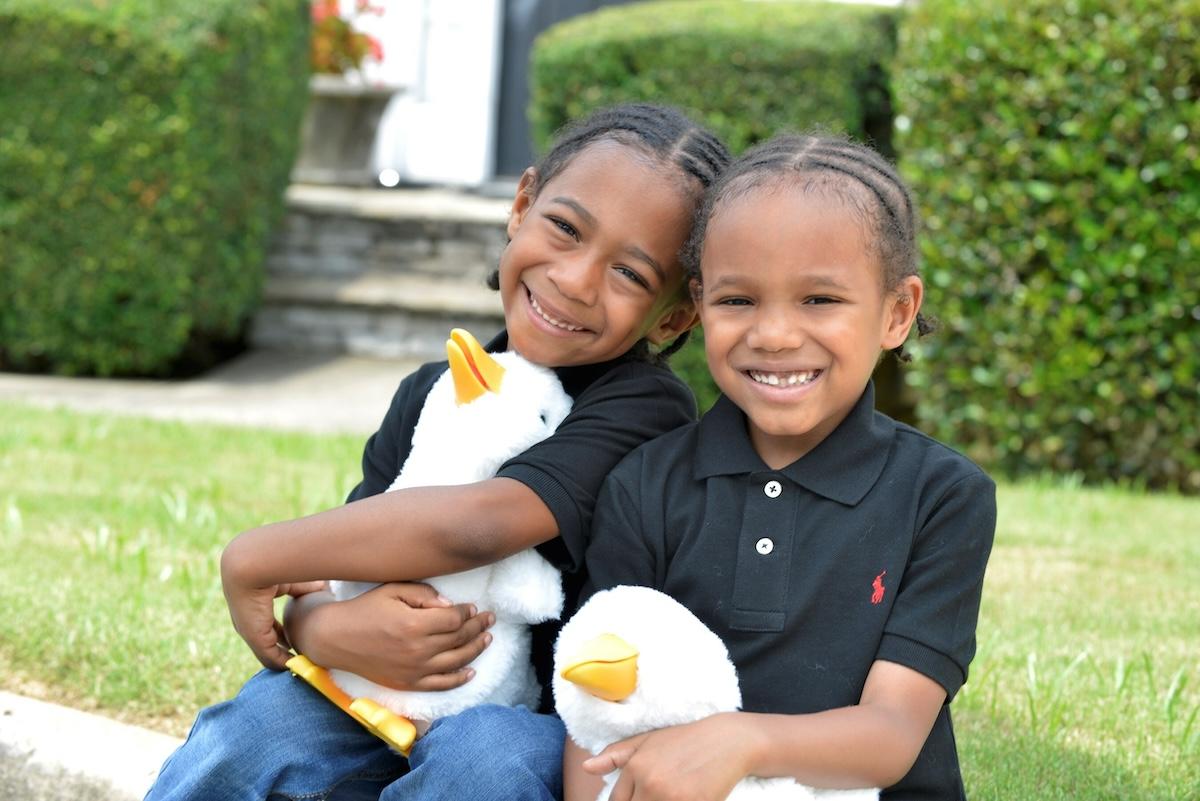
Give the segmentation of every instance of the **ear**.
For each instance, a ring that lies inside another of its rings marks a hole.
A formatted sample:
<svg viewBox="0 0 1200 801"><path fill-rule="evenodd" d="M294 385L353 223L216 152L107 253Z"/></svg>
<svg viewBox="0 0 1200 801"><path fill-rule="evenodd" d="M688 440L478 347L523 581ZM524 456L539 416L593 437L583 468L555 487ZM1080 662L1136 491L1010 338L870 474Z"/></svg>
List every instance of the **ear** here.
<svg viewBox="0 0 1200 801"><path fill-rule="evenodd" d="M652 345L659 346L670 341L699 324L699 317L695 305L689 296L686 295L668 308L646 332L645 337Z"/></svg>
<svg viewBox="0 0 1200 801"><path fill-rule="evenodd" d="M885 311L883 336L881 346L882 350L892 350L905 342L919 310L923 299L923 284L918 276L912 275L904 277L896 288L888 292L885 298Z"/></svg>
<svg viewBox="0 0 1200 801"><path fill-rule="evenodd" d="M517 187L507 223L507 235L510 240L514 237L516 232L532 206L535 199L534 189L538 176L535 167L529 167L523 172Z"/></svg>

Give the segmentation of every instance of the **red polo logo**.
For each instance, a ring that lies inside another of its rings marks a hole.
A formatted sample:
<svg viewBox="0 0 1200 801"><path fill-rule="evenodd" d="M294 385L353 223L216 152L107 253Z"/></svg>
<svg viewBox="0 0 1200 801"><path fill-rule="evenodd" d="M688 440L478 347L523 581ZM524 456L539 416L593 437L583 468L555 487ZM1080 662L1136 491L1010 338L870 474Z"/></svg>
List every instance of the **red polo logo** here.
<svg viewBox="0 0 1200 801"><path fill-rule="evenodd" d="M885 587L883 583L883 578L886 574L886 568L873 579L873 592L871 598L871 604L876 605L881 603L884 597L885 591Z"/></svg>

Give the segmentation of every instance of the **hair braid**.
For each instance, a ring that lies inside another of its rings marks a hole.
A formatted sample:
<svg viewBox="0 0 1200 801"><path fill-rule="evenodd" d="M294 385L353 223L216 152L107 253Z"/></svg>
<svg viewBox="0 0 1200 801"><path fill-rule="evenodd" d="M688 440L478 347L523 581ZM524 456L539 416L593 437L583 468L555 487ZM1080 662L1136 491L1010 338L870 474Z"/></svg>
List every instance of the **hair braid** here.
<svg viewBox="0 0 1200 801"><path fill-rule="evenodd" d="M767 184L799 181L802 191L833 191L864 214L871 236L870 241L881 262L885 288L892 289L906 276L918 274L918 255L916 237L919 221L910 190L890 162L873 149L842 136L809 134L777 136L747 151L725 171L707 195L685 250L684 264L689 278L700 282L699 269L705 234L710 220L721 205ZM918 312L916 320L918 337L933 331L936 325ZM901 345L891 351L903 362L910 359Z"/></svg>

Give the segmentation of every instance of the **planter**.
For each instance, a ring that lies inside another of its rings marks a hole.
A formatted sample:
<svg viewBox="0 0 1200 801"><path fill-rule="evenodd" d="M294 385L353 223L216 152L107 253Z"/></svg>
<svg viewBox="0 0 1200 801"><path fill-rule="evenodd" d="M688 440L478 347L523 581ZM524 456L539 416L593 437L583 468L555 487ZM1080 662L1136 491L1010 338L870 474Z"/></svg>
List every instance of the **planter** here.
<svg viewBox="0 0 1200 801"><path fill-rule="evenodd" d="M302 127L300 152L291 174L293 182L354 186L375 185L376 179L371 163L374 142L380 119L389 101L397 90L391 87L374 87L352 82L340 76L314 75L310 83L310 99Z"/></svg>

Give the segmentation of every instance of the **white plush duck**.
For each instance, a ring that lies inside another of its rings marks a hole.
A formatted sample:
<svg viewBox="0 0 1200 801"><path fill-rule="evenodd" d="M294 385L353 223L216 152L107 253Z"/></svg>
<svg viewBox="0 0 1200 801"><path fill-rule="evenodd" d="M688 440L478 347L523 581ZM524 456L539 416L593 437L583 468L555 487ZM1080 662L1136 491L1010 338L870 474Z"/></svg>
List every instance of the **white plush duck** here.
<svg viewBox="0 0 1200 801"><path fill-rule="evenodd" d="M691 722L721 712L737 710L742 705L737 675L723 642L685 607L661 592L646 587L620 586L596 594L565 624L556 643L553 685L556 707L573 741L594 755L613 743L650 730ZM815 799L840 799L844 801L876 801L879 790L816 790L788 778L747 778L739 782L728 797L729 801L811 801ZM607 801L620 770L608 773L597 801Z"/></svg>
<svg viewBox="0 0 1200 801"><path fill-rule="evenodd" d="M416 735L415 721L420 725L483 703L536 705L540 691L530 660L530 625L560 616L563 602L560 573L532 548L487 566L426 580L444 597L455 603L471 603L495 614L491 643L471 665L476 674L470 682L451 690L435 692L400 691L381 686L355 674L339 670L324 671L301 655L288 662L290 668L403 754L407 754ZM489 479L504 462L550 435L569 412L572 402L551 370L530 363L514 352L489 355L469 333L455 328L446 346L450 367L432 386L414 431L410 453L389 491L407 487L463 484ZM330 586L337 600L350 599L378 585L368 583L333 581Z"/></svg>

